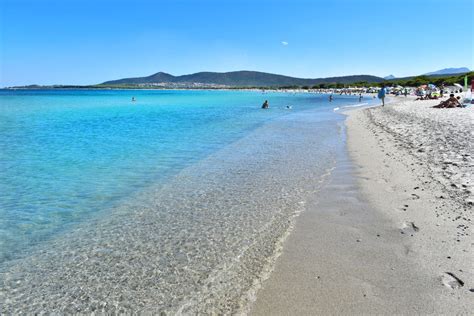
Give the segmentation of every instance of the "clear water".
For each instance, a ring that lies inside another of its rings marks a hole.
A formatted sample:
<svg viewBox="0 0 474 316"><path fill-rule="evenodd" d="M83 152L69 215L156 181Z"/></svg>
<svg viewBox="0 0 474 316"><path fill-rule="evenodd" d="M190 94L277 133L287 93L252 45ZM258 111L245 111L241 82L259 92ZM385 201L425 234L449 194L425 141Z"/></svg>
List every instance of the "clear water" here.
<svg viewBox="0 0 474 316"><path fill-rule="evenodd" d="M238 309L241 296L247 292L271 255L279 239L288 229L291 217L303 207L305 196L317 190L321 179L334 164L335 153L341 147L341 117L332 109L358 103L356 97L342 96L329 103L325 95L226 91L0 91L0 261L1 281L5 290L0 296L9 301L13 312L46 310L63 312L118 311L223 312ZM45 308L44 298L57 296L58 288L63 289L62 297ZM260 110L260 104L268 98L270 110ZM116 285L125 276L122 287Z"/></svg>

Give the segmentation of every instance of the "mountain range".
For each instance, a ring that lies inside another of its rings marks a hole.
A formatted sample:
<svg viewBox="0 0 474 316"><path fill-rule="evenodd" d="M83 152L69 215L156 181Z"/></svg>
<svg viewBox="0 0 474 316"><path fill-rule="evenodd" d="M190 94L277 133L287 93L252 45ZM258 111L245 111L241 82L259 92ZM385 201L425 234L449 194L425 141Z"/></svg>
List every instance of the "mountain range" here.
<svg viewBox="0 0 474 316"><path fill-rule="evenodd" d="M424 75L430 76L431 75L440 75L457 74L470 72L470 69L465 67L460 67L462 68L447 68L439 70L433 72L425 73Z"/></svg>
<svg viewBox="0 0 474 316"><path fill-rule="evenodd" d="M466 73L470 72L470 69L466 67L461 67L459 68L446 68L439 70L423 74L425 76L438 76L453 75ZM390 75L383 77L383 79L387 80L402 79L411 78L414 76L404 77L395 77L394 75L390 74Z"/></svg>
<svg viewBox="0 0 474 316"><path fill-rule="evenodd" d="M356 75L336 77L320 78L311 79L305 78L299 78L269 73L253 71L235 71L222 73L214 72L200 72L188 75L176 76L163 72L159 72L149 76L143 77L127 78L116 80L106 81L101 85L126 85L149 84L189 84L218 85L244 87L249 87L256 86L260 87L267 86L310 86L322 83L338 83L347 84L364 81L369 82L382 82L384 79L380 77L368 75Z"/></svg>
<svg viewBox="0 0 474 316"><path fill-rule="evenodd" d="M200 72L186 75L176 76L163 72L159 72L149 76L142 77L126 78L108 81L98 84L80 86L76 85L52 85L46 86L36 85L9 87L10 88L35 89L62 88L133 88L142 86L146 88L154 87L169 88L225 88L230 87L234 88L263 87L302 87L306 86L310 87L321 84L350 84L363 82L372 83L378 83L386 81L403 80L407 80L416 77L414 76L400 78L390 75L383 78L381 77L369 75L355 75L320 78L301 78L255 71L234 71L232 72ZM425 74L423 75L435 78L470 72L469 68L463 67L461 68L447 68Z"/></svg>
<svg viewBox="0 0 474 316"><path fill-rule="evenodd" d="M190 86L218 86L241 87L272 87L295 86L311 86L324 83L334 83L349 84L357 82L363 82L378 83L387 80L401 79L391 75L384 77L385 78L369 75L355 75L334 77L318 78L300 78L282 75L253 71L234 71L232 72L200 72L186 75L176 76L163 72L159 72L152 75L143 77L126 78L104 82L100 85L147 85L170 86L179 86L183 87ZM469 72L470 70L464 66L460 68L447 68L424 74L428 76L438 76L456 74ZM411 78L406 76L404 79Z"/></svg>

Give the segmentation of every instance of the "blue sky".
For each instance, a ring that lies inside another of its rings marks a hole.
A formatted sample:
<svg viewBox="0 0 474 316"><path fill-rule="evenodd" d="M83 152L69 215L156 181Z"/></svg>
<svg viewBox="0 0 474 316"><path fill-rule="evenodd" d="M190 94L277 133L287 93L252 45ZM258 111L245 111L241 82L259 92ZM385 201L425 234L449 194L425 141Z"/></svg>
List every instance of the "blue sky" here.
<svg viewBox="0 0 474 316"><path fill-rule="evenodd" d="M357 74L409 76L449 67L474 67L473 41L474 0L399 0L395 1L375 0L252 1L202 0L148 0L101 0L0 0L0 86L31 84L92 84L125 77L149 75L161 71L177 75L206 71L255 70L309 78Z"/></svg>

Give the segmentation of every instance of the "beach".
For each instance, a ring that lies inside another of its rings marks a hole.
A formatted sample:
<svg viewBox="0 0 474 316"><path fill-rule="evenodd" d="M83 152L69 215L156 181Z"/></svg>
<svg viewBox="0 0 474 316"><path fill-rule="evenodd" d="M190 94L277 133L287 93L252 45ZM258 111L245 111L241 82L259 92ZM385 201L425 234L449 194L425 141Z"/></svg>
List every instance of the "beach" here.
<svg viewBox="0 0 474 316"><path fill-rule="evenodd" d="M470 109L432 109L439 101L413 101L413 97L392 98L383 109L369 94L360 102L357 96L339 95L330 103L326 95L282 93L266 94L271 109L255 107L263 96L255 92L201 92L151 91L135 92L137 103L130 104L128 92L47 91L31 95L14 91L4 113L12 118L5 123L15 137L1 139L9 159L11 180L3 179L10 189L4 191L3 207L11 214L3 222L3 260L0 264L0 310L9 313L52 312L56 313L135 312L182 314L251 314L255 315L320 314L467 313L473 309L472 228L472 114ZM49 179L49 170L61 170L64 181L52 177L56 190L33 185L33 179ZM24 179L29 179L28 193L20 203L5 203L22 196ZM38 138L23 138L25 123ZM218 105L233 99L232 112ZM55 107L41 107L55 98ZM102 137L91 140L89 130ZM72 157L79 168L69 168ZM64 106L64 102L77 105L73 108ZM54 204L62 199L61 210ZM43 222L46 217L57 221Z"/></svg>
<svg viewBox="0 0 474 316"><path fill-rule="evenodd" d="M440 6L436 1L221 1L92 1L0 1L0 89L0 315L134 314L139 315L413 315L474 315L474 243L473 232L474 188L474 81L473 36L474 0L456 0ZM453 19L449 26L427 31L426 21L446 17ZM462 35L456 43L433 49L433 43L444 42L455 34Z"/></svg>
<svg viewBox="0 0 474 316"><path fill-rule="evenodd" d="M9 168L0 177L0 184L10 189L1 191L0 208L6 215L0 221L0 302L0 310L5 313L107 313L228 314L246 310L259 288L261 280L270 274L282 244L309 197L313 196L327 180L339 153L344 147L341 129L345 118L332 110L359 103L356 97L342 96L330 104L326 95L276 93L266 94L271 108L260 110L262 94L248 91L134 91L135 103L128 91L45 91L33 93L8 91L2 104L7 119L2 121L10 134L0 139ZM35 137L24 137L25 128Z"/></svg>
<svg viewBox="0 0 474 316"><path fill-rule="evenodd" d="M283 252L277 261L272 274L263 284L252 310L253 315L277 314L351 314L355 313L400 314L469 314L474 308L474 285L472 221L472 178L473 156L472 138L473 116L472 109L431 109L439 100L415 101L413 97L394 97L387 106L353 110L347 113L347 153L339 160L329 183L316 195L296 222L294 230L283 246Z"/></svg>

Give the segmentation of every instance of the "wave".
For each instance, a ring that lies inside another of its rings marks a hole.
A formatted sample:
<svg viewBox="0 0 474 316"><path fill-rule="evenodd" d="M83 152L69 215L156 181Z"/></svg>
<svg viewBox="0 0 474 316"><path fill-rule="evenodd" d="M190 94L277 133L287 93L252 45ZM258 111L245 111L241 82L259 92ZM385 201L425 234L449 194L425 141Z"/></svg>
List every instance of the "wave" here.
<svg viewBox="0 0 474 316"><path fill-rule="evenodd" d="M358 103L356 104L348 105L341 107L344 108L351 108L364 106L370 104L368 103Z"/></svg>

